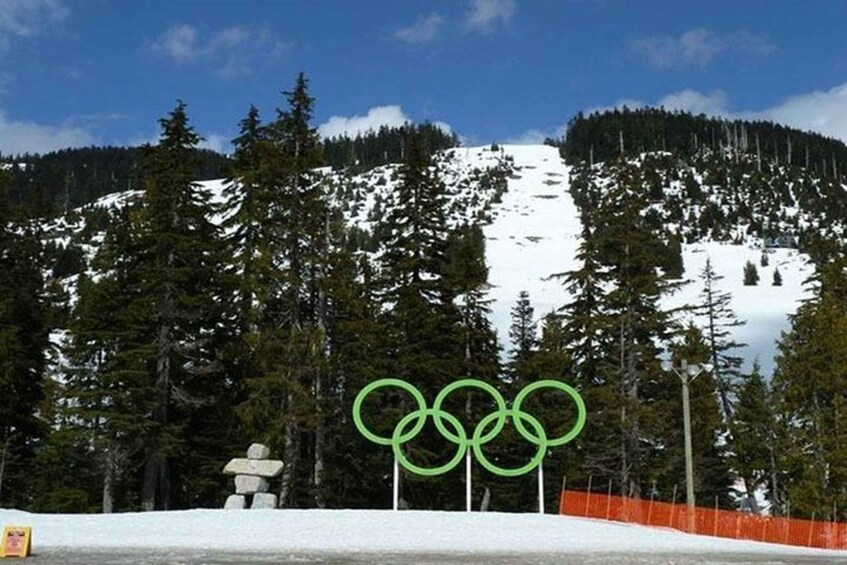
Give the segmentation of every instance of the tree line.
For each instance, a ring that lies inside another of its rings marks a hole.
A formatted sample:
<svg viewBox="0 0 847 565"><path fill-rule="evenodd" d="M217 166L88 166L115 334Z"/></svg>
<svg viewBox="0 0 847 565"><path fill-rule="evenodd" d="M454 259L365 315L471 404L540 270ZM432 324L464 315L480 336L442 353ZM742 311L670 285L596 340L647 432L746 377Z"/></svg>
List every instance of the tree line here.
<svg viewBox="0 0 847 565"><path fill-rule="evenodd" d="M777 166L802 167L820 177L843 180L847 173L847 146L842 141L816 133L802 131L765 120L756 121L696 115L682 111L670 111L663 108L648 107L632 109L625 107L595 112L587 116L580 112L568 122L566 132L562 139L548 139L547 142L561 147L563 157L570 163L585 161L591 164L605 161L622 155L632 157L651 152L669 152L682 157L691 157L705 149L724 154L752 155L761 163L769 160Z"/></svg>
<svg viewBox="0 0 847 565"><path fill-rule="evenodd" d="M69 148L43 154L0 155L0 164L8 173L8 196L13 203L25 205L33 216L47 217L63 214L111 193L144 189L145 183L145 147L110 147ZM382 126L377 129L360 133L353 137L342 135L320 140L324 157L324 165L338 169L347 168L353 171L365 171L377 166L403 161L404 127ZM193 147L197 163L195 180L201 181L229 177L232 162L229 156L211 150ZM458 136L443 132L438 126L427 123L419 126L428 138L433 152L458 146Z"/></svg>

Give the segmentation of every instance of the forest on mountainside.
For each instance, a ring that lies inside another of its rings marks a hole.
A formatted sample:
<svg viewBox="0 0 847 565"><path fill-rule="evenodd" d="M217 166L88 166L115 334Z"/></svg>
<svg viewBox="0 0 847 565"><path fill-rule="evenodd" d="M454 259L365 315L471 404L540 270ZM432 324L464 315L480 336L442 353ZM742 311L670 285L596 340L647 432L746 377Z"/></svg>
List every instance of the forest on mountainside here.
<svg viewBox="0 0 847 565"><path fill-rule="evenodd" d="M377 129L358 134L352 138L346 135L332 137L323 140L323 149L325 164L335 169L347 168L352 172L366 171L381 165L402 162L404 154L404 136L402 127L381 126ZM458 136L454 133L446 133L437 125L425 123L418 126L428 140L429 150L435 152L459 146Z"/></svg>
<svg viewBox="0 0 847 565"><path fill-rule="evenodd" d="M40 155L0 156L0 164L9 174L9 197L12 202L26 206L33 216L48 216L69 211L111 193L143 189L145 182L143 160L148 149L142 147L93 147L65 149ZM401 162L403 157L403 127L382 126L378 130L361 133L352 138L344 135L321 140L325 165L337 169L347 168L352 171L365 171L380 165ZM229 157L207 149L194 148L199 163L195 180L200 181L229 177L231 162ZM458 146L458 137L454 134L447 134L433 124L423 124L419 127L425 132L433 152Z"/></svg>
<svg viewBox="0 0 847 565"><path fill-rule="evenodd" d="M469 377L486 381L512 400L524 386L542 379L562 379L581 391L589 420L582 436L566 446L551 448L545 460L545 493L554 500L566 474L571 488L603 488L627 495L672 500L684 488L682 422L677 376L661 369L660 357L714 363L716 370L697 379L691 391L697 500L737 508L733 482L743 477L749 492L764 487L776 513L842 520L847 512L847 456L840 433L847 396L842 359L847 348L847 256L836 227L845 214L837 183L797 165L785 172L772 156L715 151L616 157L573 165L569 184L583 223L576 270L560 273L563 307L538 319L527 292L516 296L505 356L491 322L484 214L468 214L456 204L440 149L456 141L430 125L411 125L328 146L311 123L315 102L301 73L269 122L253 106L239 124L221 205L195 184L205 164L184 103L160 119L161 139L138 160L139 197L111 208L87 207L58 220L56 242L43 243L43 227L10 202L14 171L0 170L0 358L0 404L0 506L52 512L95 512L220 507L233 486L220 469L254 440L266 443L285 466L272 488L283 508L390 508L392 450L366 440L352 425L354 396L367 384L387 376L406 379L431 400L452 381ZM703 289L699 303L688 305L710 323L692 326L662 303L682 282L681 246L687 241L762 237L794 227L784 208L801 210L797 234L815 266L813 291L782 338L774 376L742 372L733 330L739 323L714 270L685 274ZM397 183L372 218L373 232L345 223L345 195L369 191L359 176L326 174L327 153L335 150L352 169L378 157L385 142L400 164L380 169L373 184ZM452 472L430 478L403 473L400 496L409 508L464 509L464 476ZM489 492L491 511L536 510L536 486L530 477L497 477L475 465L474 506ZM375 432L388 436L412 405L405 393L383 390L365 403L364 420ZM524 404L552 438L568 431L575 417L560 393L550 391L531 394ZM487 457L505 467L523 466L538 450L508 427L484 448ZM403 451L417 465L432 467L450 460L457 448L429 427ZM505 159L490 169L471 171L472 197L496 203L513 173ZM448 397L442 408L475 424L496 409L493 399L481 391L461 392ZM606 134L583 140L598 148ZM806 218L819 217L816 238ZM67 227L82 217L79 233Z"/></svg>
<svg viewBox="0 0 847 565"><path fill-rule="evenodd" d="M145 181L142 161L147 150L143 147L87 147L61 150L40 155L22 155L0 157L0 164L4 165L9 175L9 196L13 202L26 205L34 216L45 216L68 211L110 193L132 190L142 190ZM225 177L229 166L227 158L209 150L193 148L199 163L196 181Z"/></svg>

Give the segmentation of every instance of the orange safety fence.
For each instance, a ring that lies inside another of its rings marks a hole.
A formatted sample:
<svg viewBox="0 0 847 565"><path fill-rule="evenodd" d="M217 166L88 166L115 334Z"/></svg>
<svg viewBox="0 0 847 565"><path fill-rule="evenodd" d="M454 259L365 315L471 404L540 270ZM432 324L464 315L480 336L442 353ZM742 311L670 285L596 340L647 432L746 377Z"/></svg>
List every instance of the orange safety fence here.
<svg viewBox="0 0 847 565"><path fill-rule="evenodd" d="M687 505L604 494L567 490L561 493L559 514L632 523L648 526L670 528L710 536L837 550L847 549L847 523L808 520L756 515L742 512L702 507L695 507L692 523L690 523Z"/></svg>

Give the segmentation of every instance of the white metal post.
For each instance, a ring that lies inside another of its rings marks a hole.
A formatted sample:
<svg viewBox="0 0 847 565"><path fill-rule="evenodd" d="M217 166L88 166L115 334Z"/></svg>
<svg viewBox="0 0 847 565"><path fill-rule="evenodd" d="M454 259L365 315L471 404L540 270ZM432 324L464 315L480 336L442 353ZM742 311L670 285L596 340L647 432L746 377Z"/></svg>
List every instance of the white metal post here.
<svg viewBox="0 0 847 565"><path fill-rule="evenodd" d="M472 503L471 499L472 487L472 477L471 473L472 467L471 451L469 447L466 452L466 511L471 513L472 509Z"/></svg>
<svg viewBox="0 0 847 565"><path fill-rule="evenodd" d="M538 468L538 488L539 510L539 514L545 514L544 493L543 465L539 463Z"/></svg>
<svg viewBox="0 0 847 565"><path fill-rule="evenodd" d="M393 510L397 511L399 507L399 466L397 458L395 456L393 466Z"/></svg>

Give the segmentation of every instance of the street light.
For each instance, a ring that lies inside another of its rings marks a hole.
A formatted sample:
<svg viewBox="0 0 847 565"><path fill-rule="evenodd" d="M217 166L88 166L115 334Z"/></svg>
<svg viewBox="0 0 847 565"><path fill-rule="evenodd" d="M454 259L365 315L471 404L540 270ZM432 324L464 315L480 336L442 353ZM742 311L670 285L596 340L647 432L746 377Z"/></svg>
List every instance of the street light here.
<svg viewBox="0 0 847 565"><path fill-rule="evenodd" d="M693 472L693 463L690 416L689 385L703 372L711 372L714 366L710 363L698 364L689 364L687 360L682 360L680 367L675 367L670 359L661 362L662 369L667 372L673 372L679 377L682 384L685 454L686 486L686 491L688 522L688 532L694 532L695 506Z"/></svg>

